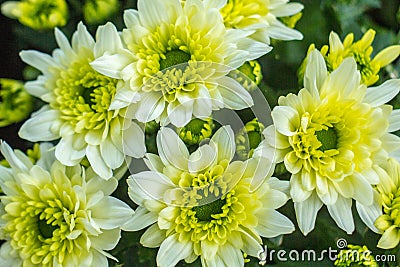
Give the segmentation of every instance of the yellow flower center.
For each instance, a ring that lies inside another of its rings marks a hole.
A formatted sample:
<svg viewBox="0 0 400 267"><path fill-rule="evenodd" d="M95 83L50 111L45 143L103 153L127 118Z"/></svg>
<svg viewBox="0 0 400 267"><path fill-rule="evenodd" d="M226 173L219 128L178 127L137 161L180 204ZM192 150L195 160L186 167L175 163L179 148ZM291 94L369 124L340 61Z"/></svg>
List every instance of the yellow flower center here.
<svg viewBox="0 0 400 267"><path fill-rule="evenodd" d="M114 115L114 111L108 110L116 91L117 80L102 75L93 70L89 64L89 59L73 62L68 70L61 71L58 79L56 85L54 92L56 96L56 101L51 104L52 108L57 109L61 112L61 119L73 126L78 133L87 130L100 130L107 126Z"/></svg>
<svg viewBox="0 0 400 267"><path fill-rule="evenodd" d="M167 219L171 222L172 226L166 233L176 232L180 235L179 239L194 243L195 248L194 250L197 255L201 255L201 242L205 240L219 244L224 244L232 232L237 230L246 220L253 224L257 220L253 214L255 209L259 209L262 205L256 194L249 193L250 181L241 180L237 185L231 185L234 174L225 172L229 162L227 160L223 160L213 167L201 173L196 174L183 172L179 177L179 186L186 189L179 199L175 208L174 216Z"/></svg>
<svg viewBox="0 0 400 267"><path fill-rule="evenodd" d="M320 140L321 145L318 149L322 151L323 152L327 150L334 149L338 148L337 147L337 134L335 129L333 128L335 127L329 127L327 130L323 129L319 131L316 131L315 134L318 140L319 142Z"/></svg>
<svg viewBox="0 0 400 267"><path fill-rule="evenodd" d="M179 64L186 63L190 60L191 56L190 54L180 50L174 50L166 53L160 60L160 70L163 70L168 68Z"/></svg>

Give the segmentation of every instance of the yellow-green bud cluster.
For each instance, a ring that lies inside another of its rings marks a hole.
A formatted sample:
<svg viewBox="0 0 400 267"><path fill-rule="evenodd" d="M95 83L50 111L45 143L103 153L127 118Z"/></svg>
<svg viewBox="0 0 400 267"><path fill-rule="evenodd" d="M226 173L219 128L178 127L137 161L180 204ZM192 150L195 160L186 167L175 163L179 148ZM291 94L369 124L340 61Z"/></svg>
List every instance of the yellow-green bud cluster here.
<svg viewBox="0 0 400 267"><path fill-rule="evenodd" d="M31 28L35 30L47 30L66 25L68 18L68 6L65 0L24 0L19 2L13 1L8 1L2 4L1 8L2 14L6 16L11 18L18 19L20 23Z"/></svg>
<svg viewBox="0 0 400 267"><path fill-rule="evenodd" d="M246 123L244 127L238 132L235 138L236 146L236 153L240 160L246 160L252 156L254 150L262 140L262 132L265 128L262 123L258 122L257 118L256 118Z"/></svg>
<svg viewBox="0 0 400 267"><path fill-rule="evenodd" d="M352 245L350 244L346 247L349 249L344 249L340 251L335 262L334 261L334 265L340 267L359 266L363 266L378 267L378 265L370 250L364 245L365 246Z"/></svg>
<svg viewBox="0 0 400 267"><path fill-rule="evenodd" d="M243 85L243 87L249 91L255 90L257 87L261 82L263 77L262 72L261 65L256 60L252 60L246 62L236 70L231 71L229 74L230 77L233 78L242 85Z"/></svg>
<svg viewBox="0 0 400 267"><path fill-rule="evenodd" d="M32 102L32 98L25 90L22 82L15 80L2 78L0 81L0 128L23 120L28 117L31 112L33 107Z"/></svg>
<svg viewBox="0 0 400 267"><path fill-rule="evenodd" d="M202 119L196 118L192 120L187 124L187 125L179 129L178 128L179 137L188 145L197 145L203 140L211 137L215 126L213 120L210 118Z"/></svg>
<svg viewBox="0 0 400 267"><path fill-rule="evenodd" d="M120 4L119 6L119 1L115 0L86 0L83 6L83 15L86 22L90 24L97 24L104 23L119 10Z"/></svg>

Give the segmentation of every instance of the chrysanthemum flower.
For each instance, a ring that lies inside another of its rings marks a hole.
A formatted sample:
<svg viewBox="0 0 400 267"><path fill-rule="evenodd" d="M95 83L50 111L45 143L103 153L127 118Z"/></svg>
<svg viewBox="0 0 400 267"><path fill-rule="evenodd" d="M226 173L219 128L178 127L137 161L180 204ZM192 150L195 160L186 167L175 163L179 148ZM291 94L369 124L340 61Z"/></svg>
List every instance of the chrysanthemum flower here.
<svg viewBox="0 0 400 267"><path fill-rule="evenodd" d="M43 154L37 164L33 165L29 158L19 151L13 151L7 144L2 143L0 147L2 153L10 164L11 168L0 167L0 186L4 193L1 197L1 238L5 240L0 249L0 266L42 266L46 267L55 266L108 266L107 257L115 259L105 251L113 249L120 239L120 226L134 213L128 205L110 195L117 187L117 179L113 177L108 180L101 179L90 169L85 169L80 166L67 167L55 160L54 153L50 151Z"/></svg>
<svg viewBox="0 0 400 267"><path fill-rule="evenodd" d="M301 231L307 235L314 227L317 213L324 203L338 226L349 233L354 231L354 223L351 210L352 199L364 205L370 205L373 201L373 184L379 183L379 176L375 168L379 162L385 161L390 151L400 148L400 138L390 133L399 129L399 111L392 112L392 106L385 104L400 92L400 80L390 80L375 88L368 88L360 82L360 77L355 60L351 57L346 59L336 70L328 74L323 56L315 49L309 56L304 79L304 87L297 95L291 94L279 98L279 105L272 110L273 125L268 127L264 132L267 144L276 149L276 162L283 161L287 169L291 174L291 196L294 202L297 220ZM366 216L363 212L360 216Z"/></svg>
<svg viewBox="0 0 400 267"><path fill-rule="evenodd" d="M378 243L378 247L386 249L394 248L399 245L400 241L400 164L397 160L390 158L386 164L383 167L387 173L382 173L380 181L376 188L379 195L376 202L380 209L380 215L374 223L375 226L382 235ZM375 209L372 205L370 208Z"/></svg>
<svg viewBox="0 0 400 267"><path fill-rule="evenodd" d="M6 126L14 123L19 122L27 118L32 111L33 107L33 100L31 96L27 93L22 82L12 79L0 78L0 127Z"/></svg>
<svg viewBox="0 0 400 267"><path fill-rule="evenodd" d="M20 23L29 27L35 30L46 30L64 26L67 22L68 16L68 6L65 0L23 0L21 1L10 1L4 2L1 6L1 10L2 14L8 17L18 19Z"/></svg>
<svg viewBox="0 0 400 267"><path fill-rule="evenodd" d="M329 39L329 45L324 45L321 49L321 53L324 57L327 65L328 71L331 72L340 66L343 60L348 57L353 57L361 74L361 82L368 86L375 84L379 79L379 71L384 67L394 61L400 54L400 45L393 45L384 49L372 57L373 48L372 45L375 35L375 30L369 29L360 40L354 42L354 34L351 33L346 36L343 43L335 32L331 32ZM315 50L314 45L310 45L309 51ZM299 75L305 74L303 73Z"/></svg>
<svg viewBox="0 0 400 267"><path fill-rule="evenodd" d="M48 141L61 138L56 147L56 156L59 161L68 166L76 165L86 156L95 172L104 178L111 178L113 170L121 166L124 161L124 155L137 157L145 155L144 135L140 127L130 120L124 118L125 110L114 109L110 111L110 105L115 96L117 88L121 85L117 80L103 75L97 72L90 66L90 62L106 53L111 53L118 50L122 45L113 25L109 23L98 28L96 41L95 42L84 26L81 22L72 38L72 47L66 37L56 28L55 33L56 39L60 48L55 50L52 56L36 51L21 51L21 59L39 70L44 74L39 76L37 80L25 84L26 88L29 93L48 103L38 111L20 128L19 135L23 138L34 142L41 141Z"/></svg>
<svg viewBox="0 0 400 267"><path fill-rule="evenodd" d="M245 161L232 161L235 151L233 130L228 126L224 126L216 132L209 143L202 146L190 155L183 142L172 129L163 127L157 137L159 156L148 153L146 162L150 170L134 174L128 179L129 188L128 192L132 200L139 205L134 216L122 229L134 231L150 226L142 236L140 241L142 245L153 248L160 247L157 256L157 266L173 266L183 259L190 264L200 256L203 266L244 266L244 253L255 257L263 249L261 236L272 237L293 232L295 227L289 219L275 210L285 204L289 197L281 191L288 191L288 182L269 178L274 168L269 168L271 162L265 158L261 162L255 158ZM250 189L251 181L261 174L264 179L262 185L255 191Z"/></svg>
<svg viewBox="0 0 400 267"><path fill-rule="evenodd" d="M303 5L299 3L288 3L288 0L253 0L249 1L243 0L227 0L220 10L222 16L226 27L237 29L247 29L256 30L252 37L265 43L270 44L271 38L279 40L301 40L303 36L300 32L287 26L277 18L292 16L299 13L303 9ZM211 2L210 0L206 1L204 2ZM218 1L222 3L226 1Z"/></svg>
<svg viewBox="0 0 400 267"><path fill-rule="evenodd" d="M144 122L155 120L160 121L164 124L171 123L178 127L183 127L194 117L209 117L212 111L224 107L237 110L251 106L253 102L249 93L238 83L233 79L226 76L230 70L238 68L246 61L258 58L270 50L267 45L247 38L254 31L248 30L227 30L216 7L217 3L210 1L207 6L202 1L189 0L182 6L180 0L165 1L161 0L138 0L138 11L132 10L125 10L124 19L127 28L123 30L122 36L127 48L115 53L110 53L94 61L91 65L100 72L113 78L122 79L129 85L118 92L112 106L120 108L129 105L137 94L141 94L141 100L134 105L135 115L138 120Z"/></svg>

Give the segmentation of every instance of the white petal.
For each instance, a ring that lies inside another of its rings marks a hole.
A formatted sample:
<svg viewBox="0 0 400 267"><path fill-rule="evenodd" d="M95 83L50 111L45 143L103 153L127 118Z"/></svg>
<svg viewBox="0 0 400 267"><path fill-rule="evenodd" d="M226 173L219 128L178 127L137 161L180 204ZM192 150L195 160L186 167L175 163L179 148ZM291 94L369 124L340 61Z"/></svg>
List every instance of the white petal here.
<svg viewBox="0 0 400 267"><path fill-rule="evenodd" d="M188 168L191 173L198 173L212 166L213 166L217 159L217 152L209 145L207 144L200 147L194 152L189 156Z"/></svg>
<svg viewBox="0 0 400 267"><path fill-rule="evenodd" d="M47 54L32 50L25 50L20 52L20 56L23 61L28 64L36 68L42 72L43 73L48 73L51 66L53 66L56 64L51 56L47 55Z"/></svg>
<svg viewBox="0 0 400 267"><path fill-rule="evenodd" d="M192 242L187 242L183 243L178 241L178 234L174 234L165 239L161 245L157 255L157 265L161 267L172 267L176 265L179 261L191 255L192 249Z"/></svg>
<svg viewBox="0 0 400 267"><path fill-rule="evenodd" d="M276 106L273 110L271 114L277 131L284 135L289 136L293 136L296 132L298 128L300 121L299 115L296 110L288 106Z"/></svg>
<svg viewBox="0 0 400 267"><path fill-rule="evenodd" d="M334 90L339 90L342 97L346 97L353 94L354 96L354 91L359 87L361 78L360 74L357 70L357 65L353 57L348 57L343 60L339 67L330 74L329 84L326 88L326 94L329 94L329 90L332 88L337 88Z"/></svg>
<svg viewBox="0 0 400 267"><path fill-rule="evenodd" d="M155 154L150 153L146 153L144 160L147 167L152 171L158 172L162 173L163 171L164 165L161 160L159 156Z"/></svg>
<svg viewBox="0 0 400 267"><path fill-rule="evenodd" d="M377 218L381 215L382 215L382 209L379 203L380 203L380 199L379 195L375 190L374 192L374 201L372 205L366 206L358 202L356 202L356 208L359 215L362 220L370 229L376 233L379 233L379 231L375 226L374 224Z"/></svg>
<svg viewBox="0 0 400 267"><path fill-rule="evenodd" d="M354 173L352 181L353 187L357 190L354 190L354 194L353 198L357 201L365 205L371 205L373 201L373 191L372 187L368 181L362 176L355 174Z"/></svg>
<svg viewBox="0 0 400 267"><path fill-rule="evenodd" d="M33 166L31 162L23 160L16 155L12 149L6 142L0 141L0 149L2 154L9 164L14 170L18 170L18 172L23 172L27 173L32 167Z"/></svg>
<svg viewBox="0 0 400 267"><path fill-rule="evenodd" d="M345 231L346 231L347 234L351 234L354 230L355 227L352 212L352 199L345 198L341 196L339 196L335 204L331 205L327 205L328 210L330 214L338 226Z"/></svg>
<svg viewBox="0 0 400 267"><path fill-rule="evenodd" d="M159 229L158 224L153 224L155 225L150 226L143 234L140 239L140 242L143 246L151 248L155 248L159 247L166 237L166 231L164 230Z"/></svg>
<svg viewBox="0 0 400 267"><path fill-rule="evenodd" d="M72 58L72 57L76 56L75 52L73 51L71 46L66 36L57 28L55 28L55 37L58 45L68 58Z"/></svg>
<svg viewBox="0 0 400 267"><path fill-rule="evenodd" d="M90 240L93 247L99 250L112 250L117 244L121 237L119 228L115 228L117 229L107 230L102 230L102 232L98 237L92 238Z"/></svg>
<svg viewBox="0 0 400 267"><path fill-rule="evenodd" d="M88 145L86 149L86 155L89 162L95 173L99 175L101 177L105 179L108 179L112 177L112 172L111 168L108 167L106 163L102 157L99 146L96 146Z"/></svg>
<svg viewBox="0 0 400 267"><path fill-rule="evenodd" d="M112 169L116 169L121 166L124 161L124 156L122 152L114 145L110 137L106 139L100 145L100 151L102 155L102 157L107 165L109 167Z"/></svg>
<svg viewBox="0 0 400 267"><path fill-rule="evenodd" d="M322 203L315 192L306 200L301 202L295 202L294 205L298 225L301 231L304 235L306 235L314 229L315 225L316 217L318 212L322 206Z"/></svg>
<svg viewBox="0 0 400 267"><path fill-rule="evenodd" d="M393 110L389 118L389 127L387 131L390 132L392 132L400 130L400 109L396 109L394 110Z"/></svg>
<svg viewBox="0 0 400 267"><path fill-rule="evenodd" d="M241 233L241 234L243 245L242 250L247 254L254 257L257 257L259 252L263 250L262 245L261 247L262 241L262 240L259 235L259 234L254 231L249 231L251 230L241 227L238 229Z"/></svg>
<svg viewBox="0 0 400 267"><path fill-rule="evenodd" d="M275 15L276 17L280 17L291 16L296 14L300 12L304 7L302 4L298 3L288 3L271 10L271 13Z"/></svg>
<svg viewBox="0 0 400 267"><path fill-rule="evenodd" d="M87 30L86 26L81 22L79 22L77 29L77 31L73 34L71 44L72 42L72 47L76 52L78 49L87 48L92 49L95 43L93 38L89 32Z"/></svg>
<svg viewBox="0 0 400 267"><path fill-rule="evenodd" d="M149 199L154 200L162 200L164 195L167 190L175 187L175 185L171 182L169 178L164 175L164 174L151 171L144 171L133 175L128 178L129 192L131 194L137 194L134 200L138 205L143 205L143 200Z"/></svg>
<svg viewBox="0 0 400 267"><path fill-rule="evenodd" d="M104 25L99 27L98 28L96 34L96 43L94 47L94 54L95 58L99 57L105 54L106 52L112 54L116 53L119 49L123 48L122 43L122 42L115 26L110 22L109 22Z"/></svg>
<svg viewBox="0 0 400 267"><path fill-rule="evenodd" d="M193 111L193 116L198 117L208 117L211 115L212 109L212 104L211 97L207 88L203 85L199 85L199 94L195 101L194 100Z"/></svg>
<svg viewBox="0 0 400 267"><path fill-rule="evenodd" d="M217 131L213 136L211 140L212 140L217 147L218 156L217 161L218 163L222 160L226 159L230 162L232 160L235 153L236 146L235 145L235 140L233 131L231 127L232 126L226 125L228 126L224 126L217 130Z"/></svg>
<svg viewBox="0 0 400 267"><path fill-rule="evenodd" d="M173 102L168 104L167 109L168 118L173 125L177 127L182 127L189 123L192 117L193 109L193 101L182 103L177 102L179 101L175 101Z"/></svg>
<svg viewBox="0 0 400 267"><path fill-rule="evenodd" d="M142 97L142 98L138 104L139 105L138 110L137 110L135 115L138 120L142 122L148 122L154 120L160 116L164 110L165 107L165 103L162 94L155 93L153 92L149 92L151 93L146 93L140 96Z"/></svg>
<svg viewBox="0 0 400 267"><path fill-rule="evenodd" d="M48 105L45 105L38 111L32 114L32 117L25 122L21 127L18 133L21 138L28 140L32 142L47 141L51 141L56 139L60 137L58 133L53 131L52 128L54 124L59 118L59 111L50 109Z"/></svg>
<svg viewBox="0 0 400 267"><path fill-rule="evenodd" d="M281 234L288 234L294 231L295 227L293 223L288 218L277 211L272 209L264 209L266 208L260 210L258 214L258 224L256 230L259 234L265 237L270 238L275 237Z"/></svg>
<svg viewBox="0 0 400 267"><path fill-rule="evenodd" d="M125 231L138 231L156 222L157 222L157 217L158 219L157 213L148 211L147 209L141 206L139 206L136 210L133 216L123 224L121 228Z"/></svg>
<svg viewBox="0 0 400 267"><path fill-rule="evenodd" d="M274 20L272 24L267 26L266 30L268 35L273 38L275 39L282 40L299 40L303 39L303 35L298 31L294 29L288 27L284 25L284 24L277 20Z"/></svg>
<svg viewBox="0 0 400 267"><path fill-rule="evenodd" d="M221 258L224 263L224 265L218 265L221 266L244 266L244 260L243 255L240 249L234 247L234 246L227 242L225 245L220 246L217 255Z"/></svg>
<svg viewBox="0 0 400 267"><path fill-rule="evenodd" d="M364 98L364 102L370 103L372 107L377 107L386 103L393 99L399 92L400 90L400 79L391 79L389 80L388 80L382 84L376 87L371 87L367 88L366 94Z"/></svg>
<svg viewBox="0 0 400 267"><path fill-rule="evenodd" d="M140 97L139 93L132 90L124 87L119 90L118 89L116 93L113 100L112 101L109 108L111 110L116 110L121 109L128 106L131 103L136 103L140 98Z"/></svg>
<svg viewBox="0 0 400 267"><path fill-rule="evenodd" d="M217 80L219 85L218 89L223 99L224 106L230 109L239 110L250 107L254 104L253 100L249 92L239 83L233 79L225 76Z"/></svg>
<svg viewBox="0 0 400 267"><path fill-rule="evenodd" d="M78 164L83 157L85 156L86 152L85 148L81 150L76 150L73 146L73 140L74 136L66 136L65 138L64 136L56 146L55 153L56 158L63 164L68 166L72 166Z"/></svg>
<svg viewBox="0 0 400 267"><path fill-rule="evenodd" d="M128 65L132 62L132 58L130 57L126 54L119 53L117 54L106 54L96 59L90 63L93 69L104 75L108 76L112 78L121 79L121 71Z"/></svg>
<svg viewBox="0 0 400 267"><path fill-rule="evenodd" d="M170 128L162 127L160 131L158 132L157 137L157 146L160 158L165 165L170 165L181 170L187 170L188 164L189 153L186 146L183 142L174 131Z"/></svg>
<svg viewBox="0 0 400 267"><path fill-rule="evenodd" d="M93 220L97 223L100 228L105 229L109 229L118 228L126 222L128 218L130 218L133 214L133 210L125 203L120 200L110 196L106 196L94 206L89 208L92 212L92 216Z"/></svg>
<svg viewBox="0 0 400 267"><path fill-rule="evenodd" d="M378 243L377 247L385 249L389 249L394 248L398 245L400 240L399 236L400 234L399 233L398 226L396 225L392 225L386 230L385 230L380 239Z"/></svg>
<svg viewBox="0 0 400 267"><path fill-rule="evenodd" d="M319 91L322 87L323 84L327 77L327 69L324 58L318 50L313 50L307 59L307 63L304 78L304 85L305 89L309 91L312 97L319 100Z"/></svg>
<svg viewBox="0 0 400 267"><path fill-rule="evenodd" d="M138 158L143 157L146 151L145 142L145 138L144 133L140 126L133 122L132 122L131 126L127 129L123 131L123 150L124 154L133 157Z"/></svg>

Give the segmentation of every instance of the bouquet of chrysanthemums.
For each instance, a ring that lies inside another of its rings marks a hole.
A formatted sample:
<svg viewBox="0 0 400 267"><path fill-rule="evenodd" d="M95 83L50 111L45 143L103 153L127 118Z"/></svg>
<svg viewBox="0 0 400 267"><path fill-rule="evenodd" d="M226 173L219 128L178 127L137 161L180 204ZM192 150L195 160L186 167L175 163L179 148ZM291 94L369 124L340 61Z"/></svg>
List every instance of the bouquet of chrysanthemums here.
<svg viewBox="0 0 400 267"><path fill-rule="evenodd" d="M76 1L24 0L3 2L1 13L20 22L10 21L18 38L25 37L18 47L20 59L25 63L23 82L7 78L0 79L0 125L3 132L0 150L3 157L0 163L0 234L1 240L0 267L44 266L230 266L259 265L292 266L297 264L319 266L395 266L400 263L400 136L400 114L398 96L400 91L399 66L396 62L400 51L395 31L399 29L400 14L393 27L378 20L384 10L391 10L396 21L397 1L339 1L237 0L139 0L135 3L99 0ZM17 133L12 134L7 127L18 122L18 136L29 150L12 146ZM372 45L377 33L381 40L374 51Z"/></svg>

